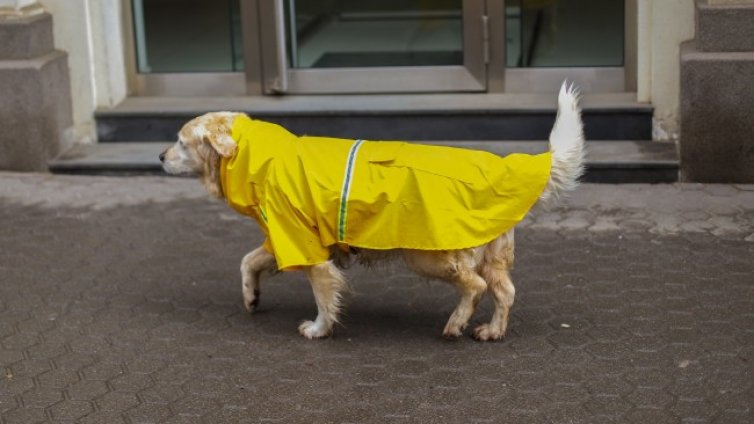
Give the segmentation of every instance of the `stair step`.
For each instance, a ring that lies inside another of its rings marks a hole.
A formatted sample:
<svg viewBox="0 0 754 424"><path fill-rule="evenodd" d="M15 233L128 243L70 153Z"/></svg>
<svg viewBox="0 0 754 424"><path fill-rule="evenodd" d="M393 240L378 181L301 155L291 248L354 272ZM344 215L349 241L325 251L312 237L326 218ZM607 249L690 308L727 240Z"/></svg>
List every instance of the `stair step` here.
<svg viewBox="0 0 754 424"><path fill-rule="evenodd" d="M106 174L122 175L140 174L163 174L159 160L158 155L174 143L166 142L122 142L115 143L79 144L66 151L48 163L49 170L54 173L95 175Z"/></svg>
<svg viewBox="0 0 754 424"><path fill-rule="evenodd" d="M711 4L707 1L697 1L696 38L697 49L702 52L739 52L754 51L754 4Z"/></svg>
<svg viewBox="0 0 754 424"><path fill-rule="evenodd" d="M679 158L674 144L643 141L587 141L587 172L583 181L601 183L662 183L678 181ZM76 146L49 163L51 172L70 174L124 175L147 174L163 174L158 158L159 153L170 146L173 142L119 142ZM514 153L540 153L547 150L547 141L432 141L427 144L451 146L489 151L499 155Z"/></svg>
<svg viewBox="0 0 754 424"><path fill-rule="evenodd" d="M423 95L364 95L204 98L163 98L131 97L112 109L97 111L96 117L99 140L104 142L172 140L185 121L209 111L227 110L243 111L251 116L280 124L296 134L321 135L346 138L409 140L538 140L547 139L556 115L556 97L551 94L427 94ZM616 93L612 94L586 94L582 102L587 139L602 140L651 140L653 110L649 105L636 102L633 93Z"/></svg>

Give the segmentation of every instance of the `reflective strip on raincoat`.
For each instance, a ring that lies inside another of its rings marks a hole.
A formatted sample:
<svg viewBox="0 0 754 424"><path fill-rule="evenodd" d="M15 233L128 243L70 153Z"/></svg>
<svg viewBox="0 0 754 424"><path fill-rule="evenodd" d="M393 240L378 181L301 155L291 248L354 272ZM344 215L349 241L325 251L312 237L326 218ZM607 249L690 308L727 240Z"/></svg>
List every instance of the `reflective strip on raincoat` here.
<svg viewBox="0 0 754 424"><path fill-rule="evenodd" d="M232 136L238 147L233 157L224 159L221 165L221 182L226 200L236 211L255 218L265 235L265 248L274 255L281 270L322 263L329 259L331 246L335 245L382 250L399 248L429 250L455 250L483 245L515 226L536 202L550 177L551 153L535 155L513 154L503 158L487 152L398 142L353 140L319 137L297 137L280 126L242 116L234 121Z"/></svg>

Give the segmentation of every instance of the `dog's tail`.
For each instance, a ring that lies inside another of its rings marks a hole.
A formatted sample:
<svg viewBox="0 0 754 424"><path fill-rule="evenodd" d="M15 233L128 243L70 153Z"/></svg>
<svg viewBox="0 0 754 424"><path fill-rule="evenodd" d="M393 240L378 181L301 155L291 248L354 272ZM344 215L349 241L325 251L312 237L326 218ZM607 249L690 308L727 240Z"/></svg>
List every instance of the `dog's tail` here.
<svg viewBox="0 0 754 424"><path fill-rule="evenodd" d="M583 125L581 117L581 110L579 104L580 96L576 87L572 84L564 82L561 88L558 99L558 111L556 120L549 139L550 149L552 156L551 175L546 187L540 198L544 201L551 200L557 200L563 193L573 190L577 187L579 178L584 173L584 144Z"/></svg>

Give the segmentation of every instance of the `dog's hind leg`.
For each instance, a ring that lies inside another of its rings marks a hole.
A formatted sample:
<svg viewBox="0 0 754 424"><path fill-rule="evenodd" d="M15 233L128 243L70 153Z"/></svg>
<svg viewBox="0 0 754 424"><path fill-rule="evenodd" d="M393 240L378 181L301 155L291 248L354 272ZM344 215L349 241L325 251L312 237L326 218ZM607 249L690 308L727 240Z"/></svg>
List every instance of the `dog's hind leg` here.
<svg viewBox="0 0 754 424"><path fill-rule="evenodd" d="M472 270L463 270L456 275L453 281L460 294L461 298L456 308L449 319L443 331L443 336L447 338L455 338L461 336L463 331L467 326L469 320L487 288L487 284L484 279Z"/></svg>
<svg viewBox="0 0 754 424"><path fill-rule="evenodd" d="M437 278L454 284L460 295L459 303L451 315L443 331L443 337L451 339L461 336L478 303L487 289L487 283L475 270L475 253L473 249L467 249L456 251L406 251L405 261L415 271L420 274L432 278Z"/></svg>
<svg viewBox="0 0 754 424"><path fill-rule="evenodd" d="M313 291L318 310L318 315L314 321L304 321L299 327L300 334L309 339L327 337L332 333L333 325L338 322L338 315L340 311L342 296L342 292L347 288L347 284L341 271L330 261L325 263L306 267L304 270L312 286Z"/></svg>
<svg viewBox="0 0 754 424"><path fill-rule="evenodd" d="M513 230L510 230L488 245L485 252L481 273L487 282L489 291L494 301L494 310L492 318L488 324L483 324L475 328L473 334L477 340L485 341L502 339L506 331L510 309L514 301L515 291L509 272L513 265L514 259L514 241Z"/></svg>
<svg viewBox="0 0 754 424"><path fill-rule="evenodd" d="M273 255L266 250L262 245L245 256L241 262L242 288L244 306L249 313L252 313L258 306L260 294L260 277L262 272L267 271L274 272L276 269L276 261Z"/></svg>

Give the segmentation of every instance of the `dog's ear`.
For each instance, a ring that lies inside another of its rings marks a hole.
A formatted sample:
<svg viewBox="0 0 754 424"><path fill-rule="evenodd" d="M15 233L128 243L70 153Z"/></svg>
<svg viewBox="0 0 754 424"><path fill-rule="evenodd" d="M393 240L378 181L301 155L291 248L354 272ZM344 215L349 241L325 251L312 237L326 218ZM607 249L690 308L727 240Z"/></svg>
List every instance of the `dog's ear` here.
<svg viewBox="0 0 754 424"><path fill-rule="evenodd" d="M223 157L230 158L236 151L236 143L230 135L233 128L233 121L236 114L228 112L210 112L195 119L187 125L187 130L195 140L200 140L208 145Z"/></svg>
<svg viewBox="0 0 754 424"><path fill-rule="evenodd" d="M205 139L212 147L216 152L222 156L227 158L232 157L236 150L237 146L235 142L231 136L227 134L223 133L207 133Z"/></svg>
<svg viewBox="0 0 754 424"><path fill-rule="evenodd" d="M207 156L203 162L203 171L201 180L206 190L214 197L221 198L223 195L220 172L221 162L221 157L219 152L209 144L202 147L204 151L203 154Z"/></svg>

